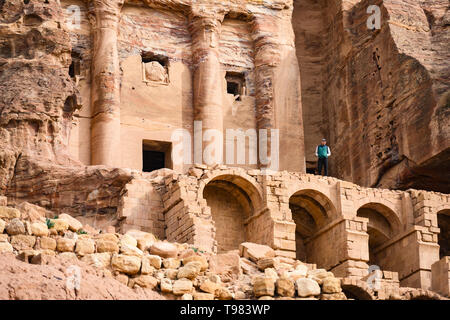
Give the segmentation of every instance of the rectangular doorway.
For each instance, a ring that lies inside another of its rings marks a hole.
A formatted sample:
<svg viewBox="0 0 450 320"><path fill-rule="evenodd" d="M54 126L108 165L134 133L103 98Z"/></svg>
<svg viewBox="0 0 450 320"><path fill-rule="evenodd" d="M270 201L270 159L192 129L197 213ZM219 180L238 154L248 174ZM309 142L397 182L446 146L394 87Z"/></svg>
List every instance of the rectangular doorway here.
<svg viewBox="0 0 450 320"><path fill-rule="evenodd" d="M172 169L171 152L171 143L169 142L150 140L143 140L142 157L142 172L149 172L163 168L167 168Z"/></svg>

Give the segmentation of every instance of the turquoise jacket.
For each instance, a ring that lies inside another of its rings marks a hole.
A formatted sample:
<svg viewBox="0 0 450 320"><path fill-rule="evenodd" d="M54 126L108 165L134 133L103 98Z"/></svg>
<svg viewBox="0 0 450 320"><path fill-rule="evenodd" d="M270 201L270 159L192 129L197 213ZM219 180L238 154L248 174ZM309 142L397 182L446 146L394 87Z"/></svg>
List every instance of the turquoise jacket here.
<svg viewBox="0 0 450 320"><path fill-rule="evenodd" d="M331 155L331 151L329 147L326 145L320 145L316 147L315 155L320 158L327 158Z"/></svg>

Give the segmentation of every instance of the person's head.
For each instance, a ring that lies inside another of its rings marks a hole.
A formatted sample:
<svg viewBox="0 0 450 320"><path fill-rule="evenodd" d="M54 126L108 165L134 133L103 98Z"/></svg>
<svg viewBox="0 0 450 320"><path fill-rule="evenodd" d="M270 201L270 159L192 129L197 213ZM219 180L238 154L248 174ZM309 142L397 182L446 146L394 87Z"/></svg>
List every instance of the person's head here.
<svg viewBox="0 0 450 320"><path fill-rule="evenodd" d="M326 145L326 139L322 139L321 143L322 145Z"/></svg>

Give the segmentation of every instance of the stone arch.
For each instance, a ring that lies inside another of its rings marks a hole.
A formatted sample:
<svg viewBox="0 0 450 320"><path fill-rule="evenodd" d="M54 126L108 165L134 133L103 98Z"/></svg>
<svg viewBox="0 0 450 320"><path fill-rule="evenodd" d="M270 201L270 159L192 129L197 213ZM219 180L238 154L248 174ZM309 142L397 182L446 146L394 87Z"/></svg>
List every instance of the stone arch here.
<svg viewBox="0 0 450 320"><path fill-rule="evenodd" d="M327 216L330 221L335 219L340 216L336 207L334 204L333 200L338 201L335 197L335 190L336 190L334 186L329 185L327 181L322 179L311 182L307 181L301 181L300 179L288 182L287 189L287 194L291 197L296 194L300 192L308 193L314 197L323 207L327 209Z"/></svg>
<svg viewBox="0 0 450 320"><path fill-rule="evenodd" d="M361 280L357 280L352 278L344 278L341 282L341 286L342 290L348 299L361 300L375 300L375 299L372 293L372 290L368 287L367 283Z"/></svg>
<svg viewBox="0 0 450 320"><path fill-rule="evenodd" d="M382 265L377 256L378 255L377 250L391 239L399 232L400 226L400 221L393 209L379 202L369 202L359 207L357 211L357 217L368 218L367 232L369 235L369 263L377 265Z"/></svg>
<svg viewBox="0 0 450 320"><path fill-rule="evenodd" d="M293 193L289 198L289 208L291 211L293 220L296 225L295 239L296 243L296 251L297 259L313 263L315 262L310 260L311 256L307 253L317 246L312 239L320 229L327 225L336 215L336 209L333 203L326 195L319 191L314 189L302 189Z"/></svg>
<svg viewBox="0 0 450 320"><path fill-rule="evenodd" d="M210 171L206 176L200 180L198 194L199 200L201 200L205 188L207 184L213 181L218 181L220 180L229 182L245 190L253 205L255 209L255 214L259 213L259 211L263 209L263 193L262 189L260 185L255 179L244 172L245 171L240 172L232 169L224 170Z"/></svg>
<svg viewBox="0 0 450 320"><path fill-rule="evenodd" d="M403 292L401 292L403 297L407 300L442 300L442 297L438 294L432 291L424 289L408 288L401 288Z"/></svg>
<svg viewBox="0 0 450 320"><path fill-rule="evenodd" d="M372 200L357 203L358 210L362 208L370 209L375 211L382 215L389 223L392 229L393 234L396 234L401 231L401 227L402 225L398 211L392 203L381 198L378 198L374 201L370 201Z"/></svg>
<svg viewBox="0 0 450 320"><path fill-rule="evenodd" d="M450 256L450 208L441 208L437 213L437 221L440 232L438 235L438 243L440 247L439 254L440 259L445 256Z"/></svg>
<svg viewBox="0 0 450 320"><path fill-rule="evenodd" d="M222 173L206 180L199 190L199 193L206 201L207 206L211 209L211 216L215 226L216 232L215 236L217 243L218 252L222 252L237 249L240 243L246 241L250 238L248 224L248 220L261 210L262 201L260 192L254 184L249 180L240 175L226 174Z"/></svg>

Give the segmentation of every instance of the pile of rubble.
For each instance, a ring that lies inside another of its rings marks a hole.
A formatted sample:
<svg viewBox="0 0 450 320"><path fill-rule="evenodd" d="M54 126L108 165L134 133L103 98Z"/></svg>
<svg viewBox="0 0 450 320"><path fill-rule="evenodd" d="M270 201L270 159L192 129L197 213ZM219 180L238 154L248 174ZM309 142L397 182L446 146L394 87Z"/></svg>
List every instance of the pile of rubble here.
<svg viewBox="0 0 450 320"><path fill-rule="evenodd" d="M136 230L130 230L125 234L116 233L113 227L102 230L97 230L66 214L52 217L44 216L33 205L27 204L22 210L0 205L0 254L13 253L21 260L27 263L44 265L50 264L54 256L80 260L87 264L104 270L110 276L131 288L150 288L171 299L197 300L286 299L347 299L341 289L340 280L326 270L285 257L277 257L274 250L267 246L246 242L241 244L238 250L217 254L203 251L189 244L181 244L158 240L153 234Z"/></svg>

